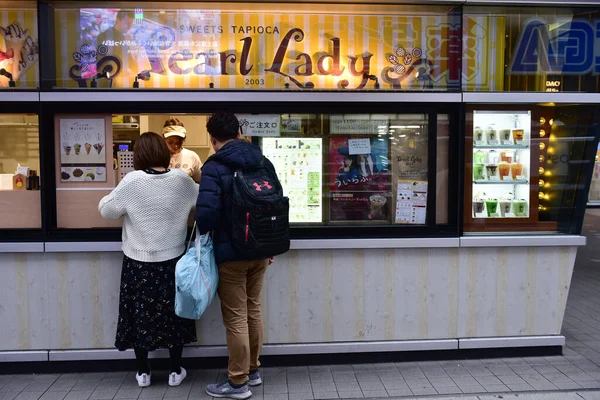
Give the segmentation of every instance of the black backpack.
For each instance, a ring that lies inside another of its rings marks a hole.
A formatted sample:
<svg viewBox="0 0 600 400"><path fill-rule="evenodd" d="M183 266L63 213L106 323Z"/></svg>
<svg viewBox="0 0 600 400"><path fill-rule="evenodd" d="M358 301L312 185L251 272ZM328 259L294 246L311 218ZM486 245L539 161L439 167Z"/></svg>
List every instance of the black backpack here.
<svg viewBox="0 0 600 400"><path fill-rule="evenodd" d="M233 175L232 243L235 249L242 255L250 260L264 259L285 253L290 249L289 223L289 199L283 195L283 190L273 167L264 156L257 167L249 169L237 169Z"/></svg>

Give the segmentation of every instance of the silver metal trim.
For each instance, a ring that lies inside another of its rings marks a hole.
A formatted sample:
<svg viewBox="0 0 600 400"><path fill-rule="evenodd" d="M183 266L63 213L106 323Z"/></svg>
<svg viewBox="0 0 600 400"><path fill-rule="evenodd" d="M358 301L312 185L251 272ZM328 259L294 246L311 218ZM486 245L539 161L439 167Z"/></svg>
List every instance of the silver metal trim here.
<svg viewBox="0 0 600 400"><path fill-rule="evenodd" d="M396 248L455 248L459 247L460 242L459 238L409 238L395 239L392 238L388 239L323 239L301 240L292 240L290 249L297 250L338 249L373 249Z"/></svg>
<svg viewBox="0 0 600 400"><path fill-rule="evenodd" d="M45 242L45 252L52 253L77 252L118 252L122 251L122 242Z"/></svg>
<svg viewBox="0 0 600 400"><path fill-rule="evenodd" d="M12 91L8 91L0 90L0 102L40 102L40 92L28 92Z"/></svg>
<svg viewBox="0 0 600 400"><path fill-rule="evenodd" d="M566 246L585 246L587 237L574 235L565 235L529 236L528 235L510 236L465 236L460 238L460 248L477 247L543 247Z"/></svg>
<svg viewBox="0 0 600 400"><path fill-rule="evenodd" d="M122 92L96 92L88 90L79 92L60 92L40 93L40 101L57 102L126 102L132 101L139 102L195 102L282 102L286 103L303 102L340 102L344 103L361 102L421 102L434 103L447 102L460 103L462 98L461 93L432 92L307 92L290 91L274 92L253 92L225 91L179 92L170 91L148 92L143 90Z"/></svg>
<svg viewBox="0 0 600 400"><path fill-rule="evenodd" d="M5 243L0 243L0 253L43 253L45 249L44 242L19 243L17 242L13 243L7 242Z"/></svg>
<svg viewBox="0 0 600 400"><path fill-rule="evenodd" d="M556 335L554 336L534 336L512 337L473 338L467 339L459 339L459 349L472 349L495 348L522 347L565 346L565 337L561 335Z"/></svg>
<svg viewBox="0 0 600 400"><path fill-rule="evenodd" d="M476 103L480 104L484 103L495 104L521 104L528 103L532 104L545 103L568 103L573 104L596 103L600 103L600 93L557 93L535 92L466 92L461 94L463 103Z"/></svg>
<svg viewBox="0 0 600 400"><path fill-rule="evenodd" d="M267 344L263 346L262 354L267 356L278 355L330 354L377 352L420 351L439 350L458 350L458 339L442 339L440 340L421 340L399 341L322 343L298 344ZM99 350L50 350L48 357L49 361L111 360L131 359L135 357L132 351L121 352L115 349L103 349ZM190 346L184 348L184 357L227 357L227 346ZM150 358L168 358L168 351L163 349L151 353Z"/></svg>
<svg viewBox="0 0 600 400"><path fill-rule="evenodd" d="M0 363L9 362L48 362L48 351L2 351L0 354Z"/></svg>

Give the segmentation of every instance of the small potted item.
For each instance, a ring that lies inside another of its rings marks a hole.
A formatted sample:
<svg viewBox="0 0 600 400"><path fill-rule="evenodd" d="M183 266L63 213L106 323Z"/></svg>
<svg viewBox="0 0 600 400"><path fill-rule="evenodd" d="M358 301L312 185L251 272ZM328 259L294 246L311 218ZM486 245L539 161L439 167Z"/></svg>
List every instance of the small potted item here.
<svg viewBox="0 0 600 400"><path fill-rule="evenodd" d="M500 140L502 145L512 145L513 141L512 134L510 129L502 129L499 134L500 136Z"/></svg>
<svg viewBox="0 0 600 400"><path fill-rule="evenodd" d="M487 216L490 217L498 217L498 200L496 199L490 198L485 201L485 203L487 211Z"/></svg>
<svg viewBox="0 0 600 400"><path fill-rule="evenodd" d="M500 210L502 217L509 217L513 216L511 213L512 206L512 202L513 194L509 192L503 195L499 202Z"/></svg>
<svg viewBox="0 0 600 400"><path fill-rule="evenodd" d="M510 171L510 164L509 164L505 162L501 162L498 166L500 178L502 180L507 180L509 179Z"/></svg>
<svg viewBox="0 0 600 400"><path fill-rule="evenodd" d="M522 129L513 129L512 132L515 146L516 145L523 145L524 139L524 130Z"/></svg>
<svg viewBox="0 0 600 400"><path fill-rule="evenodd" d="M476 217L474 218L481 217L481 215L484 211L484 207L485 203L484 204L485 193L481 192L479 192L474 196L473 203L473 211L474 215L472 216Z"/></svg>
<svg viewBox="0 0 600 400"><path fill-rule="evenodd" d="M495 164L489 164L487 165L486 166L486 171L488 179L489 180L497 180L497 172L498 166Z"/></svg>
<svg viewBox="0 0 600 400"><path fill-rule="evenodd" d="M513 211L516 217L527 217L527 201L523 199L519 199L521 200L515 200L513 203Z"/></svg>
<svg viewBox="0 0 600 400"><path fill-rule="evenodd" d="M487 158L488 160L487 154L488 156L487 152L480 150L479 150L474 153L473 160L474 164L483 164L487 163Z"/></svg>

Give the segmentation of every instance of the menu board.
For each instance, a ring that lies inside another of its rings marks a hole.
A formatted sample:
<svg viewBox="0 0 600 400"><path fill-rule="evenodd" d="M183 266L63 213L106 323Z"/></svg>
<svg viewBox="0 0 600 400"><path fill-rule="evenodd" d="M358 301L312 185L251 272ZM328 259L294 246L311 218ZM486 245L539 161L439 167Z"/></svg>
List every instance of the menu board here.
<svg viewBox="0 0 600 400"><path fill-rule="evenodd" d="M380 130L388 131L387 130L389 123L389 118L384 115L354 114L350 115L340 114L334 114L330 116L330 134L375 134Z"/></svg>
<svg viewBox="0 0 600 400"><path fill-rule="evenodd" d="M289 217L291 223L322 223L322 139L318 138L262 138L263 154L271 161L275 168L284 190L284 194L290 198L290 210Z"/></svg>
<svg viewBox="0 0 600 400"><path fill-rule="evenodd" d="M396 224L426 224L426 219L427 193L428 181L398 181L397 188L396 213L395 220Z"/></svg>
<svg viewBox="0 0 600 400"><path fill-rule="evenodd" d="M74 181L95 181L106 182L106 154L105 150L106 144L105 119L101 118L86 119L60 119L60 141L61 181L65 182Z"/></svg>

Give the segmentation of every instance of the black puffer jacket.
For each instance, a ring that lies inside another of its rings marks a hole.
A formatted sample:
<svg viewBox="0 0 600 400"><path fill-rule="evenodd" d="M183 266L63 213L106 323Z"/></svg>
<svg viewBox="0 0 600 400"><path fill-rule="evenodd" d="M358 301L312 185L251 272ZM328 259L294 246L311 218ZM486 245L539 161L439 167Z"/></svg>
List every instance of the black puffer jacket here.
<svg viewBox="0 0 600 400"><path fill-rule="evenodd" d="M213 240L216 260L217 264L230 261L241 261L245 258L237 253L231 243L231 229L232 195L233 175L236 169L242 169L256 167L263 158L261 149L243 140L235 140L226 144L206 161L202 168L199 194L196 205L196 212L195 216L200 233L214 232Z"/></svg>

